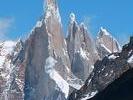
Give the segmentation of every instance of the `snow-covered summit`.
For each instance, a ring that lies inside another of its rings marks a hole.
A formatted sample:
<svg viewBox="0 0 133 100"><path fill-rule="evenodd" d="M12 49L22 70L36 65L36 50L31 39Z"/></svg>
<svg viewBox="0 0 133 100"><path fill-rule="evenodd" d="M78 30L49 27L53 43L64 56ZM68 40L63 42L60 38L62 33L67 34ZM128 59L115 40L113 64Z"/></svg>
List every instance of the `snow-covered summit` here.
<svg viewBox="0 0 133 100"><path fill-rule="evenodd" d="M76 21L76 18L74 13L71 13L70 16L70 22L72 23Z"/></svg>
<svg viewBox="0 0 133 100"><path fill-rule="evenodd" d="M101 27L99 32L98 33L97 39L96 40L96 44L100 57L102 58L111 53L116 52L120 52L121 51L121 47L117 40L111 35L112 34L108 32L105 28Z"/></svg>
<svg viewBox="0 0 133 100"><path fill-rule="evenodd" d="M101 27L99 32L99 36L107 35L111 35L110 34L105 28Z"/></svg>

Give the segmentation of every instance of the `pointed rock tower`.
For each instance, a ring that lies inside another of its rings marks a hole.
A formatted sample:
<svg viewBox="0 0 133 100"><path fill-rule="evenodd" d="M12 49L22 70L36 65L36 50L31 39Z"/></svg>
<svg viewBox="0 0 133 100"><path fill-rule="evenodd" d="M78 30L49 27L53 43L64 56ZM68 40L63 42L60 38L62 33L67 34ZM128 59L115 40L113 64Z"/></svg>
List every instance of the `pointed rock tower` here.
<svg viewBox="0 0 133 100"><path fill-rule="evenodd" d="M95 62L98 58L98 55L96 50L95 49L92 38L90 37L86 27L83 22L79 26L78 23L77 24L75 16L72 12L70 15L70 22L68 30L67 44L68 52L69 55L72 68L71 68L73 73L79 78L85 81L86 79L92 71L93 70L93 66Z"/></svg>
<svg viewBox="0 0 133 100"><path fill-rule="evenodd" d="M100 60L96 62L94 66L95 66L93 71L86 81L82 88L80 90L76 91L75 91L70 95L70 99L68 100L92 100L89 98L91 98L99 92L103 91L105 88L115 80L117 79L124 73L130 69L132 69L133 67L132 62L133 64L133 39L131 36L130 42L128 44L124 45L121 52L116 52L109 55L105 57L100 61ZM115 91L115 86L114 89ZM101 98L99 99L101 100ZM111 89L112 91L112 88ZM110 93L109 94L110 96Z"/></svg>
<svg viewBox="0 0 133 100"><path fill-rule="evenodd" d="M109 53L120 52L121 51L121 47L117 41L107 30L102 27L101 26L100 32L99 30L98 36L96 40L96 44L97 48L100 58L106 57L104 56L111 54Z"/></svg>
<svg viewBox="0 0 133 100"><path fill-rule="evenodd" d="M25 95L25 100L62 100L66 99L70 91L69 84L72 87L76 86L73 83L74 79L78 82L76 78L71 74L71 70L69 58L67 51L67 49L66 42L64 38L62 29L61 20L56 0L46 0L46 6L44 18L37 22L37 23L30 36L26 42L26 59L25 57L26 63L25 82L25 89L24 87ZM74 77L73 81L70 80Z"/></svg>

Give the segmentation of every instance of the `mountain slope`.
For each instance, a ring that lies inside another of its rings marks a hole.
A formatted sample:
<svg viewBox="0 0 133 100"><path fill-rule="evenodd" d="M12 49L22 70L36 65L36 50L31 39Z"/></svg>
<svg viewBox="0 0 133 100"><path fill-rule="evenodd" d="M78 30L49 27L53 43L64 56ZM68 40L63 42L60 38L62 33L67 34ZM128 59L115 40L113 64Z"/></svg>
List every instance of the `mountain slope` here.
<svg viewBox="0 0 133 100"><path fill-rule="evenodd" d="M96 62L94 68L93 72L92 73L88 78L85 83L83 87L79 90L73 92L70 96L70 100L81 100L79 99L84 98L88 99L92 97L98 92L103 90L104 89L111 83L116 79L120 77L121 73L122 74L131 68L132 68L131 64L127 61L132 58L133 52L133 39L131 36L130 41L128 44L124 45L122 51L119 53L113 53L105 57L104 58L103 60L99 61Z"/></svg>
<svg viewBox="0 0 133 100"><path fill-rule="evenodd" d="M125 73L120 76L120 78L119 78L110 84L109 86L99 93L94 97L88 100L133 100L133 84L132 86L133 82L133 69L130 70L126 71Z"/></svg>

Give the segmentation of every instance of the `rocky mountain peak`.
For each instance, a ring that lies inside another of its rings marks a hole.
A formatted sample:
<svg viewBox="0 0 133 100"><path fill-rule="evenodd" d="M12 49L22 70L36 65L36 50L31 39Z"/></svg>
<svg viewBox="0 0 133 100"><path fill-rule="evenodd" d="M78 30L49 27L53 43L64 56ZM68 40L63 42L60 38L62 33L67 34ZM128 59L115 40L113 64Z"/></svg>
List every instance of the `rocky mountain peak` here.
<svg viewBox="0 0 133 100"><path fill-rule="evenodd" d="M133 51L132 38L131 36L130 42L128 44L124 45L122 50L123 51L119 52L112 53L106 56L101 60L97 60L97 61L94 65L94 69L93 71L86 81L84 86L79 90L73 92L71 95L69 100L76 100L85 99L85 100L90 98L94 96L96 94L104 89L111 83L116 79L118 78L124 73L128 70L133 68ZM75 95L77 96L75 99Z"/></svg>
<svg viewBox="0 0 133 100"><path fill-rule="evenodd" d="M45 11L45 21L51 17L54 18L54 17L58 19L60 23L61 21L61 19L58 7L57 2L56 0L46 0L45 4L44 2L45 8L43 9L45 9L44 13Z"/></svg>
<svg viewBox="0 0 133 100"><path fill-rule="evenodd" d="M75 99L72 98L72 100L78 100L87 95L87 98L94 96L98 92L103 89L111 82L122 73L128 69L133 66L132 61L133 63L133 55L132 57L133 52L132 47L133 49L133 38L131 38L130 43L124 46L122 52L118 54L119 49L119 45L115 38L104 28L102 26L98 34L98 37L96 41L96 46L86 26L83 22L79 24L74 13L70 13L70 18L68 30L68 35L66 40L64 37L64 33L62 28L61 19L58 6L57 4L57 0L45 0L45 7L44 18L40 19L32 30L30 35L24 43L20 38L17 42L7 41L0 43L0 100L67 100L69 95L75 91L74 95L72 95Z"/></svg>
<svg viewBox="0 0 133 100"><path fill-rule="evenodd" d="M38 21L38 23L35 27L30 36L27 40L26 43L26 55L25 59L26 63L25 65L26 69L25 86L24 90L25 96L25 100L58 100L59 97L61 100L65 100L72 89L79 88L81 87L82 81L75 77L71 71L71 67L69 58L67 50L67 46L65 38L64 39L62 28L60 16L57 4L56 5L56 0L47 0L46 3L46 8L44 17L42 20ZM75 86L75 81L77 82Z"/></svg>
<svg viewBox="0 0 133 100"><path fill-rule="evenodd" d="M97 37L101 37L105 35L111 35L105 28L101 27L99 32L99 36Z"/></svg>
<svg viewBox="0 0 133 100"><path fill-rule="evenodd" d="M76 18L74 13L71 13L70 16L70 22L72 23L76 21Z"/></svg>
<svg viewBox="0 0 133 100"><path fill-rule="evenodd" d="M101 27L99 32L98 33L97 40L96 38L96 43L97 49L101 58L102 58L111 53L116 52L120 52L121 51L121 47L117 40L111 35L112 34L108 32L105 28Z"/></svg>
<svg viewBox="0 0 133 100"><path fill-rule="evenodd" d="M44 5L45 7L44 9L47 13L47 11L56 12L58 8L56 0L48 0L44 1Z"/></svg>
<svg viewBox="0 0 133 100"><path fill-rule="evenodd" d="M98 54L94 53L97 50L94 50L93 45L92 46L93 42L91 36L90 36L88 31L87 28L84 23L78 24L76 21L75 15L72 12L70 15L70 21L68 29L67 46L69 56L72 68L71 66L71 68L73 73L79 78L83 80L86 80L86 77L90 74L93 69L93 65L96 60L95 61L95 57L96 59L99 57L93 56Z"/></svg>

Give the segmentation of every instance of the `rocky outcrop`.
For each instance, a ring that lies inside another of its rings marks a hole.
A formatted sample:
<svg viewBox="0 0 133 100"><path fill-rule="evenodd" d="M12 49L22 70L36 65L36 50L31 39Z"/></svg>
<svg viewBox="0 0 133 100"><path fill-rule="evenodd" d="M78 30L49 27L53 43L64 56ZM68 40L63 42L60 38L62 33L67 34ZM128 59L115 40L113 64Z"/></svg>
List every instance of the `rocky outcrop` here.
<svg viewBox="0 0 133 100"><path fill-rule="evenodd" d="M133 82L133 69L130 70L126 71L125 73L120 76L121 77L117 79L113 82L106 88L102 91L100 92L94 97L88 100L132 100L133 98L133 84L132 86Z"/></svg>
<svg viewBox="0 0 133 100"><path fill-rule="evenodd" d="M120 52L121 51L121 47L119 43L117 41L107 30L102 27L101 28L98 34L96 41L96 45L98 53L101 59L102 59L107 55L112 54L110 53Z"/></svg>
<svg viewBox="0 0 133 100"><path fill-rule="evenodd" d="M96 51L94 43L91 37L90 37L86 27L82 22L79 26L78 23L77 24L75 16L72 12L70 15L70 21L68 30L67 43L68 54L69 54L71 65L72 66L71 69L74 74L75 75L79 78L85 81L92 71L94 67L95 66L93 66L97 59L99 59L97 51Z"/></svg>
<svg viewBox="0 0 133 100"><path fill-rule="evenodd" d="M73 92L70 96L70 100L80 100L82 98L86 98L88 99L92 97L98 92L103 90L104 89L111 83L116 79L120 77L121 75L122 74L131 68L133 67L129 64L131 64L132 60L131 61L133 54L133 48L132 37L130 41L130 42L124 46L123 47L123 48L121 52L122 53L113 53L105 57L104 58L103 60L99 61L96 62L94 68L93 72L92 73L88 79L86 81L84 86L79 90Z"/></svg>

